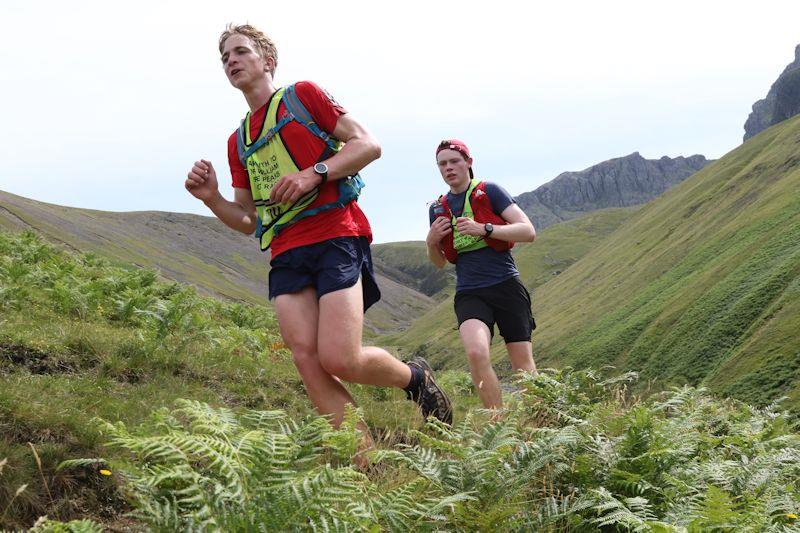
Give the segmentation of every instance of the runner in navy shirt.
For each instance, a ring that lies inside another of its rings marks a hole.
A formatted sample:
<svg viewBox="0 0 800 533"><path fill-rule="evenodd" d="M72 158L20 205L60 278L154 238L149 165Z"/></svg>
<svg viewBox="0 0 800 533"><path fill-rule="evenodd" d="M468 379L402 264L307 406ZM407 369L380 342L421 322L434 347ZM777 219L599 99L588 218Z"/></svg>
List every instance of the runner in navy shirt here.
<svg viewBox="0 0 800 533"><path fill-rule="evenodd" d="M429 210L430 228L426 241L429 260L440 269L449 261L455 264L457 281L454 305L460 332L470 366L473 382L485 407L498 408L503 405L499 382L491 364L490 348L495 322L504 340L513 369L537 373L532 354L531 335L535 325L531 310L530 295L522 283L510 249L514 242L533 242L536 234L532 223L506 190L496 184L475 179L469 150L463 142L453 139L442 141L437 149L437 164L443 179L450 188L449 192L434 203Z"/></svg>

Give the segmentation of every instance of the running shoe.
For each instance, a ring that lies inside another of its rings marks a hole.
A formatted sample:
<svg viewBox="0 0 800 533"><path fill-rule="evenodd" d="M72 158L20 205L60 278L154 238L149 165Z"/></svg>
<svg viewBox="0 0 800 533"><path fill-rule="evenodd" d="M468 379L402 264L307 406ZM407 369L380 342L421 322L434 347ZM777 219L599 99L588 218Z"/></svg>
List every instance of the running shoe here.
<svg viewBox="0 0 800 533"><path fill-rule="evenodd" d="M408 365L422 370L424 376L416 391L407 392L408 398L416 402L420 408L423 416L426 420L430 415L449 425L452 425L452 406L450 401L444 392L435 381L433 371L425 359L421 357L415 357Z"/></svg>

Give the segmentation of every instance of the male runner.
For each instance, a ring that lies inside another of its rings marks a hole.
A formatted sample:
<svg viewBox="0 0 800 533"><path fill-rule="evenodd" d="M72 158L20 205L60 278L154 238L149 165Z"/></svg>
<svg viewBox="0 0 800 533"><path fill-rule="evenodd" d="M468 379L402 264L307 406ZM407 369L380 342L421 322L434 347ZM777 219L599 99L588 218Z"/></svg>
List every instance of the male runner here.
<svg viewBox="0 0 800 533"><path fill-rule="evenodd" d="M426 241L429 260L439 269L448 261L455 264L457 282L454 303L461 338L467 354L473 382L485 407L498 408L502 406L501 389L490 360L490 345L496 323L505 342L512 369L536 373L531 344L531 334L535 326L531 311L530 295L522 283L510 250L515 242L533 242L536 234L532 223L507 192L496 184L475 179L469 149L462 141L452 139L441 141L436 151L437 166L449 190L430 207L430 228Z"/></svg>
<svg viewBox="0 0 800 533"><path fill-rule="evenodd" d="M287 88L277 88L273 80L278 58L276 46L264 33L249 25L229 25L218 40L222 66L231 84L242 92L249 108L242 130L231 135L227 146L235 196L231 202L220 195L215 169L207 159L195 162L184 184L188 191L203 202L225 225L249 235L259 229L262 249L270 248L269 297L274 303L283 338L291 353L311 401L320 414L332 414L332 424L340 425L347 405L355 402L341 381L402 388L420 406L422 413L450 423L453 417L450 402L435 382L430 366L420 357L406 364L378 347L362 347L363 312L381 297L374 278L369 244L372 238L370 225L356 202L349 197L343 206L331 206L342 197L342 184L380 155L381 149L375 138L325 91L312 82L299 82ZM291 106L293 113L304 107L319 130L319 134L289 114L287 104L292 90L302 105Z"/></svg>

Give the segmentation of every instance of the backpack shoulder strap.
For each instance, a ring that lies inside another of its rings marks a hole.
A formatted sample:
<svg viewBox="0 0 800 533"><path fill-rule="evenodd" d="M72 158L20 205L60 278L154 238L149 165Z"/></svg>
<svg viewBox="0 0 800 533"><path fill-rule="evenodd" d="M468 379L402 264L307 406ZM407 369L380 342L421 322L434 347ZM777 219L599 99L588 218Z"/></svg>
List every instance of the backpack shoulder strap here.
<svg viewBox="0 0 800 533"><path fill-rule="evenodd" d="M246 118L243 118L237 131L236 137L237 149L238 156L240 161L242 165L245 169L247 168L245 152L245 136Z"/></svg>
<svg viewBox="0 0 800 533"><path fill-rule="evenodd" d="M296 93L294 83L285 88L282 98L288 115L284 118L261 139L248 148L246 146L246 138L247 116L242 120L237 131L237 150L240 162L246 169L246 159L254 152L267 142L289 121L293 120L301 124L314 135L324 141L331 152L337 151L337 143L330 135L321 130Z"/></svg>
<svg viewBox="0 0 800 533"><path fill-rule="evenodd" d="M296 93L295 83L287 87L284 93L283 100L287 111L293 119L301 124L317 137L323 140L330 149L335 151L337 147L335 142L331 136L325 132L321 130Z"/></svg>
<svg viewBox="0 0 800 533"><path fill-rule="evenodd" d="M437 202L446 210L448 210L449 209L447 201L447 194L442 194L444 195L440 195L436 201Z"/></svg>

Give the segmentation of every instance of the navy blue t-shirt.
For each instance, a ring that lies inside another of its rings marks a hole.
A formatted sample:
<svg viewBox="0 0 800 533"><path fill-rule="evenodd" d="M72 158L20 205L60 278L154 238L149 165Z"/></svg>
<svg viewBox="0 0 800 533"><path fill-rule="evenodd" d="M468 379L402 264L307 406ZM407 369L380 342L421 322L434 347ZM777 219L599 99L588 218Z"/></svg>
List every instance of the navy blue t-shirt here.
<svg viewBox="0 0 800 533"><path fill-rule="evenodd" d="M477 250L460 254L455 264L456 268L456 292L492 286L519 275L510 251L498 252L489 247L485 247ZM510 205L515 202L509 193L499 185L486 181L485 191L489 198L493 210L498 216ZM460 216L463 210L466 191L459 194L447 193L446 200L448 206L455 217ZM430 225L435 220L433 204L429 210Z"/></svg>

